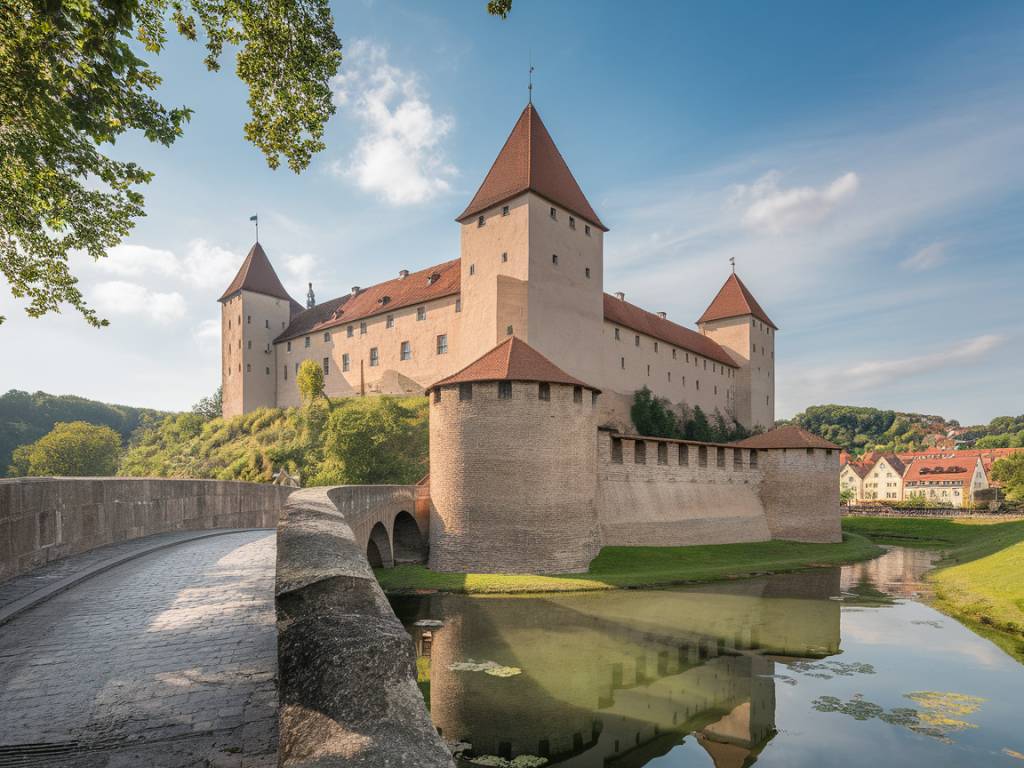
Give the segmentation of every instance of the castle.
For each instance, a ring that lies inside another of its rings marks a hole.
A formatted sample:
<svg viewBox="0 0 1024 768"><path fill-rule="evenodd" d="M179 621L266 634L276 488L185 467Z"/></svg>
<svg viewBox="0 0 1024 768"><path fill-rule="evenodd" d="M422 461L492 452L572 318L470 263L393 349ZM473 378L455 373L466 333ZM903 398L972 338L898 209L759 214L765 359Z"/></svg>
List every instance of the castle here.
<svg viewBox="0 0 1024 768"><path fill-rule="evenodd" d="M603 241L607 228L587 200L532 104L526 106L472 201L457 218L461 236L461 257L413 272L402 270L396 278L317 304L310 297L305 308L289 296L258 241L221 298L223 413L228 417L260 408L299 405L295 375L302 360L311 359L323 366L326 393L332 397L367 394L417 394L480 357L509 336L521 339L569 374L602 390L601 421L626 429L633 392L645 386L661 398L729 416L748 428L774 425L774 355L776 327L737 275L730 275L693 330L626 301L623 293L604 293Z"/></svg>
<svg viewBox="0 0 1024 768"><path fill-rule="evenodd" d="M491 572L568 572L585 570L602 546L711 544L770 540L839 541L838 447L796 427L773 430L775 325L736 274L731 274L692 330L603 291L603 235L608 231L583 194L532 104L527 105L473 199L459 217L461 258L414 272L402 270L396 278L316 305L311 289L305 310L288 295L258 242L219 301L222 305L223 413L228 417L262 407L299 405L296 375L304 359L322 365L327 396L427 393L430 400L430 498L417 520L429 537L429 565L436 570ZM671 402L727 415L749 429L772 430L728 445L635 436L628 413L635 392L643 387ZM371 562L387 562L380 554L371 535L367 548Z"/></svg>

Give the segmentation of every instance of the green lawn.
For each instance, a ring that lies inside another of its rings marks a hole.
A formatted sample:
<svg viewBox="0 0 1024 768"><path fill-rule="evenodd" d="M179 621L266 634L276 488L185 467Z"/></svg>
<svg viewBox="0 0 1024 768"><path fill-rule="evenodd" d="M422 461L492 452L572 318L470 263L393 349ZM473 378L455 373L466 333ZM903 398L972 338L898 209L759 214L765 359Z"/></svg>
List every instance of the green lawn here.
<svg viewBox="0 0 1024 768"><path fill-rule="evenodd" d="M709 581L853 562L877 556L882 550L862 536L848 533L841 544L812 544L784 541L689 547L604 547L586 573L545 576L529 574L467 574L434 572L422 566L400 566L375 572L384 590L390 594L426 590L481 594L574 591L653 586Z"/></svg>
<svg viewBox="0 0 1024 768"><path fill-rule="evenodd" d="M989 520L942 520L899 518L857 518L844 518L844 529L867 536L874 541L942 550L944 555L928 578L935 590L934 605L998 644L1017 658L1024 662L1024 521L996 522Z"/></svg>

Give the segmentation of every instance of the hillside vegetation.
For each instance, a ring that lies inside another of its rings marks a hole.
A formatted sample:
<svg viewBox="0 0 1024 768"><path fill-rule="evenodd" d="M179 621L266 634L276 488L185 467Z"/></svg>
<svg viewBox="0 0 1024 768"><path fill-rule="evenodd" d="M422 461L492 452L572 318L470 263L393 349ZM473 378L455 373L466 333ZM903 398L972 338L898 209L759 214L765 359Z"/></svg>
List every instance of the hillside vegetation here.
<svg viewBox="0 0 1024 768"><path fill-rule="evenodd" d="M796 424L833 442L852 453L860 454L870 450L897 452L922 450L933 446L936 436L944 437L953 430L960 447L1024 447L1024 415L1015 417L997 417L988 424L961 428L959 422L938 416L862 407L829 404L809 407L784 423Z"/></svg>
<svg viewBox="0 0 1024 768"><path fill-rule="evenodd" d="M303 486L368 483L414 483L427 473L428 441L427 398L372 397L343 399L329 403L319 400L303 408L276 409L264 408L231 419L207 418L195 412L166 417L156 426L138 431L121 460L118 475L267 481L282 467L292 474L299 473Z"/></svg>
<svg viewBox="0 0 1024 768"><path fill-rule="evenodd" d="M42 392L31 393L17 390L11 390L0 397L0 473L11 465L14 448L34 442L49 432L57 423L78 421L109 427L119 434L122 440L127 440L139 426L156 422L168 415L165 411L109 404L70 395L53 395Z"/></svg>

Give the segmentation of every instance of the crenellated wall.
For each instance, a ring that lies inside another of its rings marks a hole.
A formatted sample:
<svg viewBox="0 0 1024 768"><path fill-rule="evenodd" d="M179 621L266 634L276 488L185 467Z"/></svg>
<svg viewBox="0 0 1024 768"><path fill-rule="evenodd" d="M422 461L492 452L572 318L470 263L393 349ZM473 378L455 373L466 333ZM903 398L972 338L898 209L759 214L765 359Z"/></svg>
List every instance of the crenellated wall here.
<svg viewBox="0 0 1024 768"><path fill-rule="evenodd" d="M120 478L18 478L0 480L0 582L52 561L109 544L168 531L201 530L223 528L270 528L276 525L278 515L292 488L273 485L230 481Z"/></svg>

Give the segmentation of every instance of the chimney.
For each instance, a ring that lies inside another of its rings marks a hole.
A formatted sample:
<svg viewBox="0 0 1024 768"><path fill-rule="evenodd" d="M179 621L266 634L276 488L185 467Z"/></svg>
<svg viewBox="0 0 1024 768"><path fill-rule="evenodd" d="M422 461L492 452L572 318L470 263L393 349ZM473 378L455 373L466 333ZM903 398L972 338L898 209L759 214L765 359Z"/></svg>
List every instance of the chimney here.
<svg viewBox="0 0 1024 768"><path fill-rule="evenodd" d="M622 301L626 300L625 299L625 295L624 292L617 292L614 294L616 298Z"/></svg>
<svg viewBox="0 0 1024 768"><path fill-rule="evenodd" d="M403 269L399 271L399 279L405 279L409 274L409 270L405 269Z"/></svg>
<svg viewBox="0 0 1024 768"><path fill-rule="evenodd" d="M665 311L660 311L656 313L659 317L663 319L667 319L667 315Z"/></svg>
<svg viewBox="0 0 1024 768"><path fill-rule="evenodd" d="M360 291L360 287L358 286L353 286L351 289L351 295L354 296Z"/></svg>

